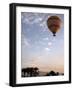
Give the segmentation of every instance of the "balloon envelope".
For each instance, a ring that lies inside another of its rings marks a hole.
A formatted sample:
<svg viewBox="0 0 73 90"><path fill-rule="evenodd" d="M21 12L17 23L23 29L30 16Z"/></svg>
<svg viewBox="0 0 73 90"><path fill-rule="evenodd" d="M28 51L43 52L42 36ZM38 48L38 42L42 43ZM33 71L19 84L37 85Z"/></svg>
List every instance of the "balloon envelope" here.
<svg viewBox="0 0 73 90"><path fill-rule="evenodd" d="M47 24L49 29L53 34L54 37L56 33L56 32L60 30L61 24L61 19L57 16L50 16L47 21Z"/></svg>

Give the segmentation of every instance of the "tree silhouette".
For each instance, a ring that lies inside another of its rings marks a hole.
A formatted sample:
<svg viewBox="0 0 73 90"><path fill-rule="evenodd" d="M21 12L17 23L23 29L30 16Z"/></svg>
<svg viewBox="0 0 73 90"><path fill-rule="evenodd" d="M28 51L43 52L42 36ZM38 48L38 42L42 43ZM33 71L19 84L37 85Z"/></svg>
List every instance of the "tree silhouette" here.
<svg viewBox="0 0 73 90"><path fill-rule="evenodd" d="M34 76L33 75L34 69L32 66L30 69L30 77Z"/></svg>
<svg viewBox="0 0 73 90"><path fill-rule="evenodd" d="M49 74L48 72L46 76L55 76L57 74L53 71L50 71Z"/></svg>
<svg viewBox="0 0 73 90"><path fill-rule="evenodd" d="M39 71L37 67L35 67L34 70L34 76L37 76L39 73Z"/></svg>
<svg viewBox="0 0 73 90"><path fill-rule="evenodd" d="M59 72L57 72L56 75L59 75Z"/></svg>
<svg viewBox="0 0 73 90"><path fill-rule="evenodd" d="M26 77L25 76L27 72L27 69L25 68L23 68L22 71L22 77Z"/></svg>
<svg viewBox="0 0 73 90"><path fill-rule="evenodd" d="M30 74L30 68L28 66L26 69L27 75L28 78Z"/></svg>
<svg viewBox="0 0 73 90"><path fill-rule="evenodd" d="M30 77L34 76L38 76L39 72L39 70L36 66L35 68L31 67L26 67L28 68L23 68L22 71L22 77L29 77L30 75Z"/></svg>

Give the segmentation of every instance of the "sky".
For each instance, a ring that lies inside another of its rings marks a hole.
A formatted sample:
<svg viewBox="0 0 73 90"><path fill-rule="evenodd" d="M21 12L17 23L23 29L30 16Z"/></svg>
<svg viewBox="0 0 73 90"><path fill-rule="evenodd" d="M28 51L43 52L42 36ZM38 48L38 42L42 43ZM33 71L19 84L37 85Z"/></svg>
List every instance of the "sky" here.
<svg viewBox="0 0 73 90"><path fill-rule="evenodd" d="M39 71L48 72L52 70L54 70L56 72L64 73L64 24L63 26L64 22L64 16L63 14L59 14L45 13L25 12L21 12L21 68L32 67L38 67L39 69ZM59 31L58 33L57 31L55 38L52 33L52 31L51 33L47 25L47 20L50 16L54 16L52 15L56 15L60 17L62 21L62 26Z"/></svg>

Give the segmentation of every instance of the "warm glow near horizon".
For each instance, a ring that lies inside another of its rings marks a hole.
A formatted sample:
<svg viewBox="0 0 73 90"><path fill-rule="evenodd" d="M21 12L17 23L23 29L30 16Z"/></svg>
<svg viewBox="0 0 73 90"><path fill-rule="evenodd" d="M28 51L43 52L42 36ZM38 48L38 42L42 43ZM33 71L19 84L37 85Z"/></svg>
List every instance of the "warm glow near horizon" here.
<svg viewBox="0 0 73 90"><path fill-rule="evenodd" d="M48 28L46 22L49 16L56 15L61 18L62 22L64 23L64 15L62 14L56 14L42 13L38 14L40 13L34 13L22 12L21 15L21 66L22 68L31 67L35 67L39 68L39 71L46 72L48 72L52 70L56 72L64 73L64 24L63 27L61 27L61 29L58 33L57 32L55 37L54 37Z"/></svg>
<svg viewBox="0 0 73 90"><path fill-rule="evenodd" d="M64 65L62 57L59 59L57 58L56 60L52 59L54 60L50 59L51 61L49 63L49 59L45 59L47 60L43 59L43 56L42 58L36 57L38 58L32 58L34 59L29 61L29 62L21 64L24 66L21 68L28 67L37 67L41 70L39 71L48 72L52 70L56 72L58 72L63 73L64 71ZM25 66L25 64L26 64L26 65Z"/></svg>

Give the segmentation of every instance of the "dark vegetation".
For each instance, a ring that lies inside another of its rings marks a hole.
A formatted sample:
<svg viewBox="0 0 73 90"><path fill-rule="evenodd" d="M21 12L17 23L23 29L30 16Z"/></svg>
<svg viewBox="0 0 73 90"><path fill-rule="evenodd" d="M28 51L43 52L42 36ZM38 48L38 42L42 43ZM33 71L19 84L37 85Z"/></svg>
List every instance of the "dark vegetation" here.
<svg viewBox="0 0 73 90"><path fill-rule="evenodd" d="M26 67L28 68L23 68L22 71L22 77L32 77L41 76L39 75L40 73L40 72L38 68L36 67ZM50 72L46 73L44 74L46 75L41 75L42 76L55 76L64 75L64 73L54 72L56 71L51 70Z"/></svg>
<svg viewBox="0 0 73 90"><path fill-rule="evenodd" d="M45 75L47 76L55 76L64 75L64 73L62 73L56 72L52 70L51 72L50 70L50 72Z"/></svg>
<svg viewBox="0 0 73 90"><path fill-rule="evenodd" d="M27 68L23 68L22 71L22 77L27 77L38 76L39 74L39 69L36 67L32 68L34 67L29 67Z"/></svg>

